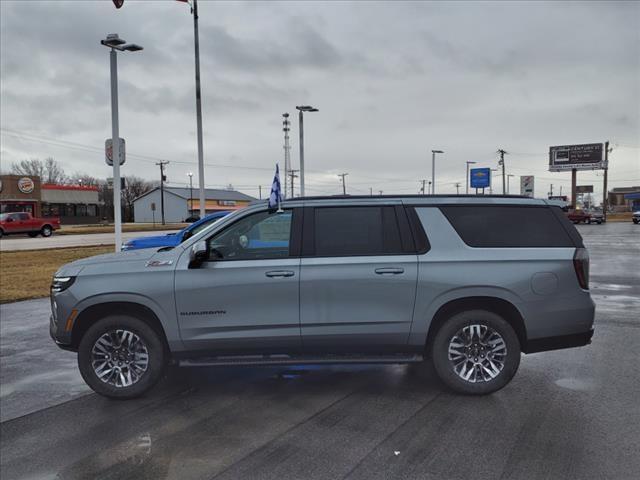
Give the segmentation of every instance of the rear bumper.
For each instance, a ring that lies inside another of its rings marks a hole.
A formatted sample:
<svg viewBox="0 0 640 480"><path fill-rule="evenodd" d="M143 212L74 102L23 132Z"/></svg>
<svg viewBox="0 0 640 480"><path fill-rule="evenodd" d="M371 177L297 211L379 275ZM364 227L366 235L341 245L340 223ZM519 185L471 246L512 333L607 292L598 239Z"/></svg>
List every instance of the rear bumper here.
<svg viewBox="0 0 640 480"><path fill-rule="evenodd" d="M594 332L593 328L588 331L582 333L550 337L528 340L523 349L524 354L553 350L578 347L590 344Z"/></svg>

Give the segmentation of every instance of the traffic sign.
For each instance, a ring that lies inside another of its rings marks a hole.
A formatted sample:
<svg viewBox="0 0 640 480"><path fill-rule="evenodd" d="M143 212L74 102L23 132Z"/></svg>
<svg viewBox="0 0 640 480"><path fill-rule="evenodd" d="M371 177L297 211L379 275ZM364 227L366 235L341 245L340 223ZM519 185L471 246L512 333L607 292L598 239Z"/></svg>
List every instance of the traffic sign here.
<svg viewBox="0 0 640 480"><path fill-rule="evenodd" d="M110 138L105 141L105 160L108 166L113 166L113 162L112 157L113 157L112 148L112 139ZM120 138L120 148L119 153L120 161L120 165L123 165L125 162L125 140L122 138Z"/></svg>

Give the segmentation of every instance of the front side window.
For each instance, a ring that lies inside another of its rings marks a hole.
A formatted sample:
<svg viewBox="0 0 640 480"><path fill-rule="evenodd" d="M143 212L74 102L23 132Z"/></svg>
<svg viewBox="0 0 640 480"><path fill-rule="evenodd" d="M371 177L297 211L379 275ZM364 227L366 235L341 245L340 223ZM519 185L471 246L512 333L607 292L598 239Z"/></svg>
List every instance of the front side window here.
<svg viewBox="0 0 640 480"><path fill-rule="evenodd" d="M345 256L363 256L393 254L403 254L398 223L394 208L386 206L384 207L321 207L315 209L314 236L315 255L320 257Z"/></svg>
<svg viewBox="0 0 640 480"><path fill-rule="evenodd" d="M261 212L242 218L212 237L208 240L210 260L247 260L284 258L289 256L290 236L291 231L292 211L288 210L282 213Z"/></svg>

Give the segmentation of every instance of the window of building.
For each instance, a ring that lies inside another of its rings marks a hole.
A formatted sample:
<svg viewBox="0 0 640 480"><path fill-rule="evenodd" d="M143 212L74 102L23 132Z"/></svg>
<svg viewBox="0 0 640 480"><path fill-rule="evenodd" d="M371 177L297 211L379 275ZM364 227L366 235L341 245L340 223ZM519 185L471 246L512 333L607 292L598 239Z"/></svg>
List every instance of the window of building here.
<svg viewBox="0 0 640 480"><path fill-rule="evenodd" d="M315 256L357 256L396 254L403 254L399 228L394 207L323 207L315 209L314 238Z"/></svg>
<svg viewBox="0 0 640 480"><path fill-rule="evenodd" d="M68 204L64 205L64 212L63 216L71 217L75 216L75 205L71 204Z"/></svg>
<svg viewBox="0 0 640 480"><path fill-rule="evenodd" d="M573 247L574 244L564 227L549 207L511 206L460 205L439 207L464 242L471 247Z"/></svg>
<svg viewBox="0 0 640 480"><path fill-rule="evenodd" d="M76 216L80 216L79 217L83 216L87 216L87 205L83 204L79 204L75 206L76 208Z"/></svg>
<svg viewBox="0 0 640 480"><path fill-rule="evenodd" d="M260 212L240 219L208 240L211 260L240 260L273 259L289 257L289 250L292 214L291 210L283 213Z"/></svg>
<svg viewBox="0 0 640 480"><path fill-rule="evenodd" d="M93 217L97 216L97 205L93 204L88 204L90 205L86 205L87 213L86 211L87 216L89 216Z"/></svg>

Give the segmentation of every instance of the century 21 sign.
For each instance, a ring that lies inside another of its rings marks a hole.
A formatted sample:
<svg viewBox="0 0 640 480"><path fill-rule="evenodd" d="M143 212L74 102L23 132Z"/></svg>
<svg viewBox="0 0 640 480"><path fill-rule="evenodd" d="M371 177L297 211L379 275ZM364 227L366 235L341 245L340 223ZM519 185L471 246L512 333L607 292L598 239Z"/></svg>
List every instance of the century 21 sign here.
<svg viewBox="0 0 640 480"><path fill-rule="evenodd" d="M549 150L549 171L563 171L575 169L578 170L590 170L607 168L605 154L605 148L603 143L595 143L591 144L572 145L558 146L552 146Z"/></svg>

